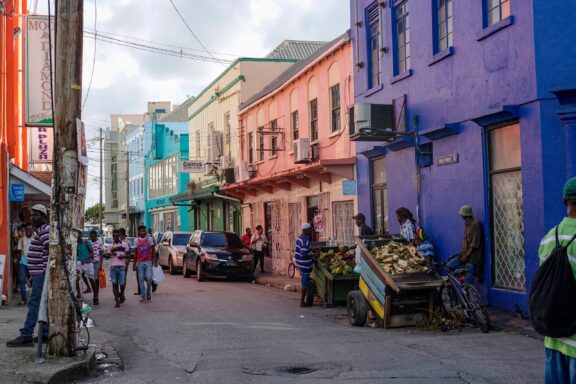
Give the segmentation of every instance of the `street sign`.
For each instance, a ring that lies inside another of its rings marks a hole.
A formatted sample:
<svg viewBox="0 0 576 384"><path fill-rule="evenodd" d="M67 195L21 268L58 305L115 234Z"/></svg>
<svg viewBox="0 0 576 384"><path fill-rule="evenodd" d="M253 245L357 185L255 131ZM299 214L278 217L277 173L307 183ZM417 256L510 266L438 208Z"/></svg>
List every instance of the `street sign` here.
<svg viewBox="0 0 576 384"><path fill-rule="evenodd" d="M9 201L16 202L21 202L25 200L24 184L16 183L12 184L11 182L10 186Z"/></svg>
<svg viewBox="0 0 576 384"><path fill-rule="evenodd" d="M204 168L203 161L195 160L189 160L185 161L180 161L180 172L185 173L204 173Z"/></svg>
<svg viewBox="0 0 576 384"><path fill-rule="evenodd" d="M440 166L459 163L457 162L459 161L459 157L458 154L450 154L452 155L442 156L444 157L439 157L437 161L437 165Z"/></svg>

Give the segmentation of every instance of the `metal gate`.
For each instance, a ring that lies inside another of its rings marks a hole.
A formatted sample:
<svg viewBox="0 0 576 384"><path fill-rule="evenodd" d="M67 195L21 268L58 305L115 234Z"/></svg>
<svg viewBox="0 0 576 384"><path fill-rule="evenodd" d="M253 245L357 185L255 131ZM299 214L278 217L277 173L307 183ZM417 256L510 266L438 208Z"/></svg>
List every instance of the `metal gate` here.
<svg viewBox="0 0 576 384"><path fill-rule="evenodd" d="M338 242L339 244L352 245L354 242L354 223L352 217L354 214L354 203L351 201L346 201L344 202L337 202L333 203L334 237Z"/></svg>
<svg viewBox="0 0 576 384"><path fill-rule="evenodd" d="M292 255L295 249L295 244L301 230L301 203L291 203L287 206L289 211L288 218L289 226L288 231L288 235L289 241L288 248L290 251Z"/></svg>
<svg viewBox="0 0 576 384"><path fill-rule="evenodd" d="M288 220L286 220L289 214L288 203L285 199L280 199L272 202L272 220L271 224L272 228L271 244L272 248L272 270L274 276L285 275L290 258L290 254L288 234Z"/></svg>

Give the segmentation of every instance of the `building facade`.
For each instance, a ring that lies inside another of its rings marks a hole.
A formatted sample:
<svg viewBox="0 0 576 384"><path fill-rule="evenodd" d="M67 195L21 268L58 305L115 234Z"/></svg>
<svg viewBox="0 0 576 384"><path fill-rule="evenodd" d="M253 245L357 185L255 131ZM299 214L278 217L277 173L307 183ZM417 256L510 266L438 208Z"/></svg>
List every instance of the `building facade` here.
<svg viewBox="0 0 576 384"><path fill-rule="evenodd" d="M124 141L127 152L128 164L128 211L129 219L128 232L136 235L138 226L145 224L145 205L144 192L145 188L144 179L144 171L145 151L147 152L151 146L152 140L152 121L147 121L141 125L133 128L126 136Z"/></svg>
<svg viewBox="0 0 576 384"><path fill-rule="evenodd" d="M348 34L344 34L321 48L306 59L298 62L281 74L263 89L241 105L239 117L242 160L237 164L234 183L222 187L228 194L242 199L243 226L253 228L261 224L271 239L270 256L266 268L278 275L285 273L303 222L310 222L314 227L314 240L336 239L340 243L351 244L354 240L354 227L352 218L356 207L355 185L354 180L355 146L350 142L348 134L348 114L353 101L352 52Z"/></svg>
<svg viewBox="0 0 576 384"><path fill-rule="evenodd" d="M479 286L490 305L511 310L517 305L526 311L531 280L538 266L537 250L541 236L565 214L561 201L561 190L566 179L576 173L575 136L574 94L576 56L574 44L562 45L561 28L575 29L569 20L576 10L575 4L563 4L564 10L560 13L550 2L509 0L465 2L447 0L421 1L408 0L383 2L368 0L352 0L350 4L352 37L354 49L354 81L355 109L372 110L372 117L357 113L352 134L357 141L358 207L379 230L395 233L400 231L393 212L404 205L417 215L420 223L429 234L441 259L459 251L464 227L457 210L462 204L470 204L484 229L484 248L483 277ZM384 111L379 121L374 112L379 108Z"/></svg>

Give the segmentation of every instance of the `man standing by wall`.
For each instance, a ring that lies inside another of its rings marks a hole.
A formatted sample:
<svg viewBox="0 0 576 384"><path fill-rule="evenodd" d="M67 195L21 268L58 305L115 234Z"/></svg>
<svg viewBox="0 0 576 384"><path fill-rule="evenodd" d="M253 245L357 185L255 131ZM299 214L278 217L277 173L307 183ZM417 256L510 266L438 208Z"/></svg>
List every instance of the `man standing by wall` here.
<svg viewBox="0 0 576 384"><path fill-rule="evenodd" d="M34 226L29 224L25 226L25 235L18 242L17 251L19 254L19 272L18 277L19 283L19 287L21 299L19 305L27 305L26 285L29 274L28 266L27 261L27 257L29 249L34 233Z"/></svg>
<svg viewBox="0 0 576 384"><path fill-rule="evenodd" d="M13 340L7 342L7 347L12 347L33 346L33 333L37 323L40 304L44 283L45 273L47 265L49 252L49 235L50 229L48 224L48 213L46 207L39 203L31 208L31 218L33 226L36 228L28 251L27 260L29 271L32 277L32 291L28 306L28 310L26 320L24 326L20 331L20 336Z"/></svg>
<svg viewBox="0 0 576 384"><path fill-rule="evenodd" d="M465 267L468 271L466 275L466 282L473 285L475 276L480 274L482 265L483 249L482 227L480 223L474 219L471 205L463 205L459 210L459 214L463 220L465 227L460 256L452 259L447 263L447 267L451 270Z"/></svg>
<svg viewBox="0 0 576 384"><path fill-rule="evenodd" d="M310 246L311 226L308 222L301 225L302 232L296 241L295 254L295 264L299 269L301 277L301 284L302 290L301 295L300 306L303 307L311 305L305 302L306 296L310 281L310 277L313 267L313 260L310 254Z"/></svg>

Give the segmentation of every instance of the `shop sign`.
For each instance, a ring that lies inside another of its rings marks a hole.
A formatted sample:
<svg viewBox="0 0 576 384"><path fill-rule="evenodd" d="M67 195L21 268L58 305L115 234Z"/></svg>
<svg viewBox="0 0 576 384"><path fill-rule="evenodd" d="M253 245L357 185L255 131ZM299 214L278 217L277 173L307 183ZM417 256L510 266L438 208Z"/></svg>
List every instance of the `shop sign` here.
<svg viewBox="0 0 576 384"><path fill-rule="evenodd" d="M31 127L28 129L30 142L29 163L52 163L53 153L53 144L54 140L52 127Z"/></svg>
<svg viewBox="0 0 576 384"><path fill-rule="evenodd" d="M458 154L450 154L452 155L442 156L444 157L439 157L437 161L437 165L440 166L452 164L455 164L459 162L459 158Z"/></svg>
<svg viewBox="0 0 576 384"><path fill-rule="evenodd" d="M53 16L50 24L47 15L31 15L27 17L26 31L25 80L26 88L26 109L25 124L35 126L53 126L52 103L52 83L51 68L54 75L54 45L55 37L54 28L55 24ZM52 50L50 47L49 24L52 30ZM52 54L52 67L50 64L50 50Z"/></svg>
<svg viewBox="0 0 576 384"><path fill-rule="evenodd" d="M24 184L16 183L11 183L10 186L9 201L16 202L21 202L25 200L25 189Z"/></svg>
<svg viewBox="0 0 576 384"><path fill-rule="evenodd" d="M204 168L203 161L193 160L188 160L186 161L181 161L180 164L180 172L185 173L204 173Z"/></svg>
<svg viewBox="0 0 576 384"><path fill-rule="evenodd" d="M343 180L342 183L342 192L344 196L352 196L356 195L356 181L354 180Z"/></svg>

